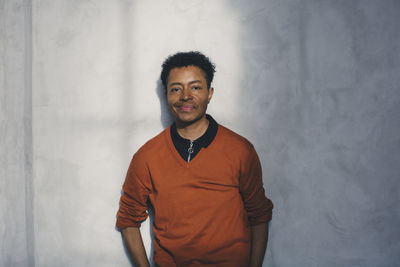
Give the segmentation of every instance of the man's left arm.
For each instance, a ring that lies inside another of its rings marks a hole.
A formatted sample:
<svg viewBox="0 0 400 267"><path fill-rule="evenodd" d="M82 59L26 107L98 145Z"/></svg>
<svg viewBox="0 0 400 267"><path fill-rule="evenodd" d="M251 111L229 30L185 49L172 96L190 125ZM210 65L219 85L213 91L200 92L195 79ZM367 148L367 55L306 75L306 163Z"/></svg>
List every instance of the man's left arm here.
<svg viewBox="0 0 400 267"><path fill-rule="evenodd" d="M250 148L245 158L242 162L241 165L240 190L251 227L251 250L249 267L260 267L262 264L267 246L268 238L268 223L271 219L272 215L273 204L265 195L262 178L262 170L260 161L254 147L250 144Z"/></svg>
<svg viewBox="0 0 400 267"><path fill-rule="evenodd" d="M263 261L268 241L268 221L267 223L263 223L251 226L251 250L249 267L258 267L262 266Z"/></svg>

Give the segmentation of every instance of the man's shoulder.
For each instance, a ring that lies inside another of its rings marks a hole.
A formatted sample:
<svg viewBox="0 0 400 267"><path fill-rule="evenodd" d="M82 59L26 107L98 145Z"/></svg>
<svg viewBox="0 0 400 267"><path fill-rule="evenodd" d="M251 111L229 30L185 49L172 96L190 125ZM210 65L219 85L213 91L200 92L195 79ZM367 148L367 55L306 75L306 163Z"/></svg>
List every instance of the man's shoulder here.
<svg viewBox="0 0 400 267"><path fill-rule="evenodd" d="M218 130L221 138L220 139L222 144L227 145L235 149L236 150L243 150L248 151L253 149L253 145L252 144L248 139L243 136L224 126L219 124L218 126Z"/></svg>
<svg viewBox="0 0 400 267"><path fill-rule="evenodd" d="M258 161L258 155L252 143L248 139L237 133L223 126L219 126L219 130L221 130L220 134L218 150L224 154L230 162L239 164L244 166L248 166L246 164L250 162L255 162L254 159Z"/></svg>
<svg viewBox="0 0 400 267"><path fill-rule="evenodd" d="M168 127L142 145L135 154L136 157L146 157L149 155L154 155L154 153L160 153L160 150L162 150L166 148L167 144L166 140L166 136L170 127Z"/></svg>

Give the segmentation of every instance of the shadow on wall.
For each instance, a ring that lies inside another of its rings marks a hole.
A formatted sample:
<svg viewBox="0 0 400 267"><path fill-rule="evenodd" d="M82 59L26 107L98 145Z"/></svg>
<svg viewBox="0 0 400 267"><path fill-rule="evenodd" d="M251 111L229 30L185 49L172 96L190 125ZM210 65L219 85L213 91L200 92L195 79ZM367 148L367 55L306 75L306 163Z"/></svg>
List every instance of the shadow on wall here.
<svg viewBox="0 0 400 267"><path fill-rule="evenodd" d="M130 114L134 112L128 107L131 107L132 94L133 90L132 73L134 69L132 62L134 62L131 51L135 41L133 34L132 36L131 20L131 16L134 5L134 1L125 1L121 6L121 24L123 28L122 31L123 35L122 40L123 40L121 50L123 54L125 66L124 65L125 89L125 93L122 100L123 106L123 111L121 115L125 121L130 121ZM155 89L160 102L160 121L164 129L173 123L174 119L169 110L164 88L160 79L158 79L155 84ZM151 241L151 248L149 257L150 265L154 266L153 256L154 252L154 235L152 229L154 218L154 209L149 201L148 203L149 222ZM125 134L122 138L124 141L122 151L124 151L130 137L131 131L131 124L126 124L127 129L123 129ZM121 232L121 241L123 244L124 251L132 266L135 266L123 238L123 237Z"/></svg>
<svg viewBox="0 0 400 267"><path fill-rule="evenodd" d="M151 246L150 255L148 255L149 259L150 266L155 266L154 259L153 260L154 250L154 233L152 228L154 220L154 208L151 203L150 201L147 201L148 208L148 212L149 218L148 216L149 222L149 230L151 238ZM136 266L133 260L125 242L122 231L115 227L115 230L120 232L121 234L121 240L124 250L124 252L129 261L131 265L132 266ZM121 194L122 196L123 192L121 189Z"/></svg>
<svg viewBox="0 0 400 267"><path fill-rule="evenodd" d="M157 80L156 89L157 95L159 99L160 103L160 107L161 113L160 117L161 123L164 129L166 128L174 122L174 118L170 112L166 96L164 87L161 80L159 79Z"/></svg>
<svg viewBox="0 0 400 267"><path fill-rule="evenodd" d="M150 266L155 266L154 259L154 238L153 226L154 218L154 208L150 201L148 200L147 202L149 218L150 222L149 223L149 230L151 238L151 248L149 258Z"/></svg>
<svg viewBox="0 0 400 267"><path fill-rule="evenodd" d="M160 79L158 79L156 83L156 92L160 102L160 120L162 125L164 129L173 123L174 120L172 115L169 110L164 88ZM154 219L154 209L149 200L147 204L149 206L148 210L150 223L149 223L151 239L151 249L149 257L150 265L154 267L153 253L154 255L154 234L152 228L153 223ZM123 243L124 251L132 266L135 266L123 238L122 233L121 234L121 238ZM121 194L123 193L121 190Z"/></svg>

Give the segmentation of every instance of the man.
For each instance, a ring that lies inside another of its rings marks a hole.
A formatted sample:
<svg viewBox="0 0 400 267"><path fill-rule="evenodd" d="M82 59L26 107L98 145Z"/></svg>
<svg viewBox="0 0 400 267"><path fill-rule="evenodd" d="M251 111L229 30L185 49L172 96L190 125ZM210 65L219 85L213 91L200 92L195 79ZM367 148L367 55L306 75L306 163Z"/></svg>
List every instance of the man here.
<svg viewBox="0 0 400 267"><path fill-rule="evenodd" d="M133 156L123 188L117 222L117 228L122 230L126 245L136 266L149 266L139 229L141 222L147 218L147 201L150 201L154 209L154 262L160 267L181 266L261 266L267 245L268 235L268 223L272 215L272 202L265 197L262 181L261 166L254 148L249 141L217 123L205 112L215 90L210 86L216 69L207 57L198 52L186 52L173 55L167 58L162 66L161 78L171 112L175 119L175 123L142 146Z"/></svg>

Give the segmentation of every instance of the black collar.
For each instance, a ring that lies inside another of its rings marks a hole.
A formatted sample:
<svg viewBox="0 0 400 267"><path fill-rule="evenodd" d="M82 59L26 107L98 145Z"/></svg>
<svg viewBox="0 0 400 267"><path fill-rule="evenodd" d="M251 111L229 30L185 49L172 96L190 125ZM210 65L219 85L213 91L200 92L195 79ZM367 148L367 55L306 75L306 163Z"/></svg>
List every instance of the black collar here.
<svg viewBox="0 0 400 267"><path fill-rule="evenodd" d="M215 137L217 133L218 128L218 124L217 123L210 115L206 114L206 118L208 119L209 123L208 127L206 131L202 136L195 140L194 141L194 142L202 147L207 148L211 143ZM184 138L179 135L176 129L176 125L174 122L171 126L171 136L174 141L175 137L179 142L189 142L190 144L190 140Z"/></svg>
<svg viewBox="0 0 400 267"><path fill-rule="evenodd" d="M206 131L202 136L197 139L193 141L193 146L194 152L191 158L192 158L199 152L202 147L207 148L211 144L215 137L217 133L218 129L218 124L210 115L206 114L206 118L210 122ZM188 148L190 143L190 140L184 138L179 135L176 129L176 125L174 122L171 126L170 131L172 140L175 147L183 159L187 159L188 152Z"/></svg>

